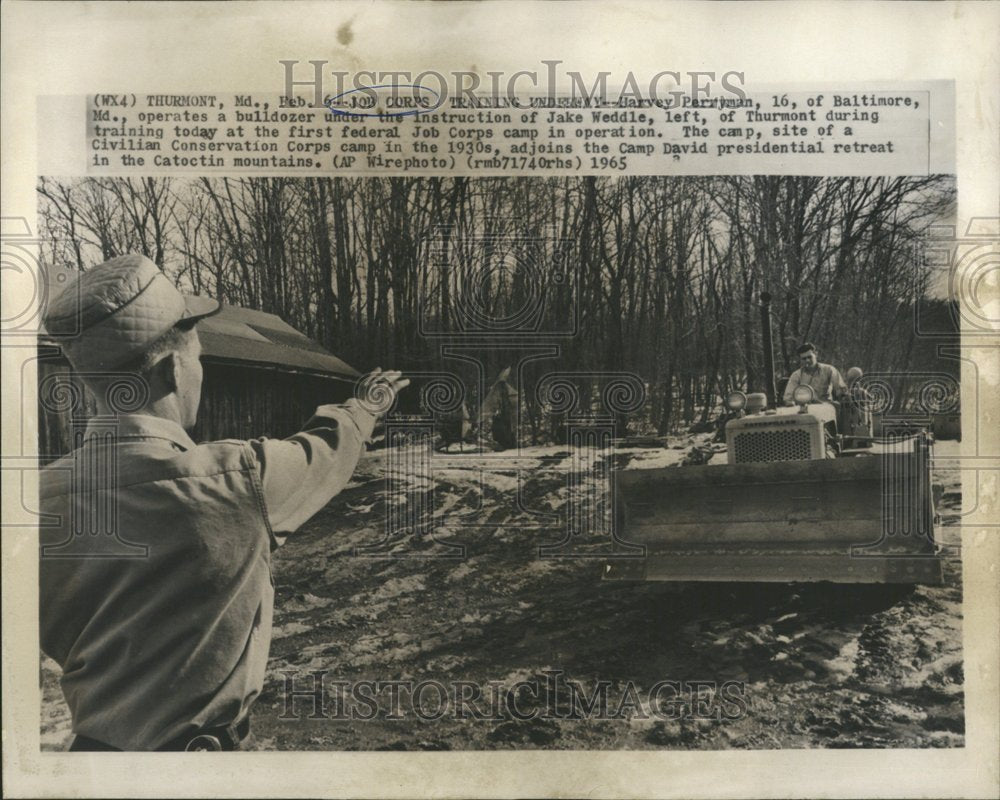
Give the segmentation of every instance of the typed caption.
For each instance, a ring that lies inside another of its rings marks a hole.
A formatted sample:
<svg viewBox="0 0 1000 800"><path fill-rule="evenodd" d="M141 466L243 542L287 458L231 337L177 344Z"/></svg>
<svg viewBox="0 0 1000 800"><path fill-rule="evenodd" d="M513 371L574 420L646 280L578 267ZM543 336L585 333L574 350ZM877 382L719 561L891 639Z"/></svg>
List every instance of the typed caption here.
<svg viewBox="0 0 1000 800"><path fill-rule="evenodd" d="M86 153L79 152L73 174L107 175L276 173L308 176L426 174L442 175L595 174L928 174L948 171L952 161L950 141L938 140L935 112L948 106L948 89L939 85L937 98L931 88L874 90L766 91L701 98L682 96L659 100L622 98L460 96L441 99L421 87L356 91L325 98L321 108L302 97L273 94L96 94L86 97Z"/></svg>

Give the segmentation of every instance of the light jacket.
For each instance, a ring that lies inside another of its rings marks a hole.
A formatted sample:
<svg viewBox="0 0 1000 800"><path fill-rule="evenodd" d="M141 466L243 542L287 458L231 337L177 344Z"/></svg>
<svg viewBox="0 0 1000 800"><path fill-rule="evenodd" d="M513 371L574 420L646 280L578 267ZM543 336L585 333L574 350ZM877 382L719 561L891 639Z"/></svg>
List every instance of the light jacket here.
<svg viewBox="0 0 1000 800"><path fill-rule="evenodd" d="M375 419L352 400L342 406L321 406L300 433L285 440L221 441L196 445L174 421L132 414L89 423L80 448L41 471L40 629L42 650L62 666L62 687L72 715L74 732L125 750L150 750L196 729L230 724L246 713L262 689L271 637L273 598L270 551L327 503L348 482L374 426Z"/></svg>

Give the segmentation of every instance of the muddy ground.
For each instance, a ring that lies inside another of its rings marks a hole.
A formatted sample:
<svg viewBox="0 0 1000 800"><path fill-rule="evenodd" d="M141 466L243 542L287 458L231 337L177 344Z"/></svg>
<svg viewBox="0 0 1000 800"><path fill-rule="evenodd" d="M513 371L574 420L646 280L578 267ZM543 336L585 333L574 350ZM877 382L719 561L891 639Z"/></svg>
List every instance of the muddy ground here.
<svg viewBox="0 0 1000 800"><path fill-rule="evenodd" d="M420 477L414 450L377 450L365 456L350 486L274 555L275 627L267 685L254 711L254 749L471 749L496 748L677 749L845 747L957 747L964 739L960 561L954 546L946 554L944 585L900 593L855 586L772 584L689 584L601 582L601 559L539 557L538 547L555 542L570 495L600 483L594 464L561 447L536 447L502 459L468 452L434 454L430 473ZM706 436L681 436L658 448L620 448L613 458L616 469L676 465L707 444ZM68 715L58 690L56 665L43 659L42 749L62 749L70 739ZM955 545L960 498L957 474L936 473L943 488L941 541ZM308 687L315 673L324 673L325 701L318 719L309 719L310 700L286 708L285 682ZM402 687L394 720L389 689L363 681L433 682L417 702ZM406 509L419 507L422 520L434 508L436 523L386 533L385 520L406 521ZM336 718L344 708L366 717L375 705L339 691L340 680L379 702L374 719ZM606 695L609 713L572 713L573 702L598 697ZM596 535L577 554L595 553L607 544ZM461 691L471 698L461 719L455 701ZM957 443L939 442L939 453L957 452ZM439 704L439 684L446 690L444 708ZM448 545L464 545L464 556Z"/></svg>

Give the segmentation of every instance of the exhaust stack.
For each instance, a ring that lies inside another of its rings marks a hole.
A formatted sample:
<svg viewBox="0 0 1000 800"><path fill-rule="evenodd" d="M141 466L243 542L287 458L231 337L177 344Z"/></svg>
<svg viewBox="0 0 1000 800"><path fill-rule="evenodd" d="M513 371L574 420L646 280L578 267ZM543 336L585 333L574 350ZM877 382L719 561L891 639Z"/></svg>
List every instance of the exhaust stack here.
<svg viewBox="0 0 1000 800"><path fill-rule="evenodd" d="M774 366L772 332L770 306L772 298L771 293L763 292L760 297L761 303L762 338L764 355L764 390L767 397L769 407L773 408L777 406L775 371Z"/></svg>

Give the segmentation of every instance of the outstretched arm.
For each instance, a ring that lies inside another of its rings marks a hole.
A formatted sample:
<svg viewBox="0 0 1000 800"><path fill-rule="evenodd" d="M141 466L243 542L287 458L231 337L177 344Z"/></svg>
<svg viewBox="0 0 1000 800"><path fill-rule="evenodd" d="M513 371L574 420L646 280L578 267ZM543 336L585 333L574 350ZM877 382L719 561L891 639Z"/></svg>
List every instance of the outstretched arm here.
<svg viewBox="0 0 1000 800"><path fill-rule="evenodd" d="M285 534L293 532L327 504L349 481L379 416L391 407L395 394L410 383L396 371L384 372L376 370L364 379L361 385L368 388L367 397L351 398L341 405L321 405L300 432L286 439L260 439L249 442L258 462L258 472L267 515L277 546L283 543Z"/></svg>

